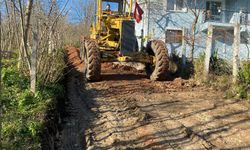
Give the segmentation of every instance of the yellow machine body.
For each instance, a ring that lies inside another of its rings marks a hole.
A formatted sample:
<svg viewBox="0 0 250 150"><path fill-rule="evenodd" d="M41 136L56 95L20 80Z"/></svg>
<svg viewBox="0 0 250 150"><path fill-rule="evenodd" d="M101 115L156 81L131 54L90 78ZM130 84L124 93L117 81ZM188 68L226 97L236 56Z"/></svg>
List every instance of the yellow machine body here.
<svg viewBox="0 0 250 150"><path fill-rule="evenodd" d="M145 53L139 52L138 43L135 34L135 24L134 19L132 15L133 0L118 0L97 0L96 14L96 18L91 28L91 34L90 38L96 41L98 45L101 55L102 62L109 62L120 61L133 62L154 63L154 57ZM106 4L111 4L111 13L108 13L104 8ZM114 6L115 4L116 10L112 10Z"/></svg>
<svg viewBox="0 0 250 150"><path fill-rule="evenodd" d="M91 28L91 34L90 39L84 39L81 48L81 57L84 61L84 72L86 80L92 82L101 80L101 62L139 62L145 64L145 73L149 76L151 80L156 81L166 80L166 74L168 70L168 51L164 42L160 40L153 40L147 41L147 45L139 50L136 34L135 36L135 23L132 11L133 4L134 0L96 0L96 18ZM141 35L141 39L143 40L144 35ZM138 4L136 9L139 9Z"/></svg>

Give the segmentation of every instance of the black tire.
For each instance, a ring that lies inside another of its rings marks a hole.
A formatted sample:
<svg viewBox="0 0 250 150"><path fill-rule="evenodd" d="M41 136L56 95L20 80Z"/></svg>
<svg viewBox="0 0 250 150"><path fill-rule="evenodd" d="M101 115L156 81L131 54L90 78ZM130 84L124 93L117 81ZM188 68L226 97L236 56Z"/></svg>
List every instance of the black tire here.
<svg viewBox="0 0 250 150"><path fill-rule="evenodd" d="M81 56L84 60L84 72L86 80L92 82L99 81L101 78L101 61L100 52L97 45L95 41L91 40L86 40L83 45L82 49L82 53Z"/></svg>
<svg viewBox="0 0 250 150"><path fill-rule="evenodd" d="M148 43L147 48L146 50L149 55L154 55L155 57L156 63L154 64L146 64L146 72L150 77L151 80L155 81L159 81L166 80L168 70L169 66L169 62L168 51L166 47L164 42L159 40L153 40Z"/></svg>

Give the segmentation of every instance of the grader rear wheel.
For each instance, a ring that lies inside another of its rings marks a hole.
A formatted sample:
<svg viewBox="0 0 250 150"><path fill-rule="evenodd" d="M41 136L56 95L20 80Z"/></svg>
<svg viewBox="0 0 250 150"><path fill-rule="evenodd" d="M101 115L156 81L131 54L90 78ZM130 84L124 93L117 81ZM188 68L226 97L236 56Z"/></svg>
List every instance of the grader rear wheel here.
<svg viewBox="0 0 250 150"><path fill-rule="evenodd" d="M86 40L84 43L82 52L84 52L81 54L84 60L84 70L85 76L87 81L92 81L90 82L99 81L101 78L101 63L100 52L97 45L95 41L91 40Z"/></svg>
<svg viewBox="0 0 250 150"><path fill-rule="evenodd" d="M166 80L166 74L168 70L169 66L168 51L165 45L165 43L159 40L155 40L150 42L149 42L147 46L147 51L149 55L154 55L155 57L155 64L147 64L146 67L146 71L149 76L150 74L150 79L154 81Z"/></svg>

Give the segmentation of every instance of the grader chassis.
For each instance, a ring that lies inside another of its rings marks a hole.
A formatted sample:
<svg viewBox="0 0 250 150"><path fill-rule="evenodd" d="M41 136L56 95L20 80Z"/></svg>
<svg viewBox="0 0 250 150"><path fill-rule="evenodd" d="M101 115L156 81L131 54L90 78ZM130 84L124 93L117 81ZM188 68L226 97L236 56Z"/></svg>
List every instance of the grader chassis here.
<svg viewBox="0 0 250 150"><path fill-rule="evenodd" d="M165 43L159 40L153 40L149 41L143 50L139 52L138 43L135 34L135 22L131 12L132 12L133 0L128 3L126 0L97 0L96 15L95 21L91 28L91 33L90 38L84 38L83 43L81 47L81 56L84 61L84 71L87 81L97 81L101 80L101 63L106 62L136 62L145 63L146 67L146 71L149 76L151 80L163 80L165 79L169 64L168 59L168 52L166 48ZM115 10L109 13L103 9L103 5L110 3L116 6L117 10Z"/></svg>

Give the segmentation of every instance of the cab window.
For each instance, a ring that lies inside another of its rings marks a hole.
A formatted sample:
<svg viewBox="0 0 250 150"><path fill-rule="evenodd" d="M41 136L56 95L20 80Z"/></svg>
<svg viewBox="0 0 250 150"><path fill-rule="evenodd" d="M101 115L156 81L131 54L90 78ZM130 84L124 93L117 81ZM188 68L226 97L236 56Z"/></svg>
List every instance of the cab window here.
<svg viewBox="0 0 250 150"><path fill-rule="evenodd" d="M115 2L105 2L105 0L102 4L102 5L103 8L102 8L105 12L106 9L106 7L109 3L110 7L110 10L113 12L118 12L119 10L119 3Z"/></svg>

